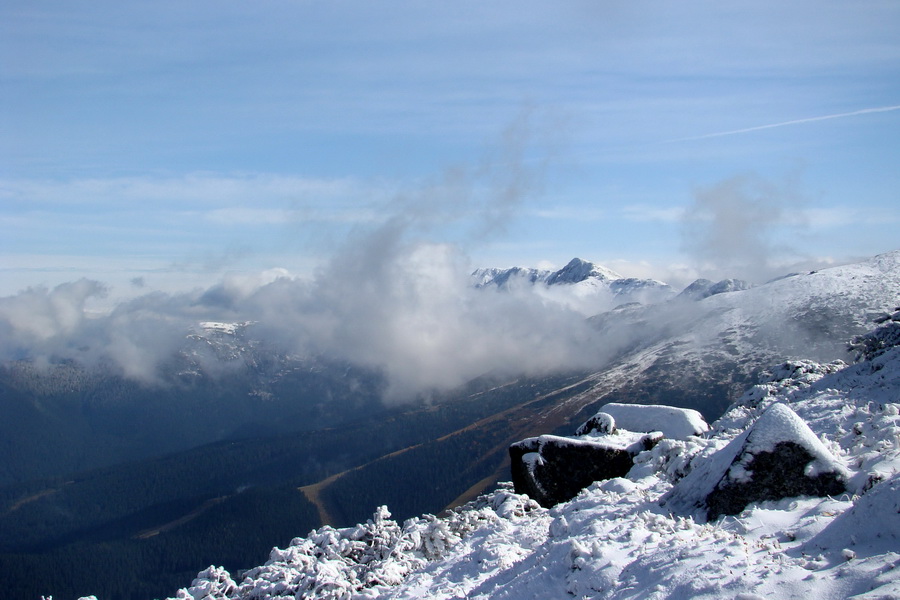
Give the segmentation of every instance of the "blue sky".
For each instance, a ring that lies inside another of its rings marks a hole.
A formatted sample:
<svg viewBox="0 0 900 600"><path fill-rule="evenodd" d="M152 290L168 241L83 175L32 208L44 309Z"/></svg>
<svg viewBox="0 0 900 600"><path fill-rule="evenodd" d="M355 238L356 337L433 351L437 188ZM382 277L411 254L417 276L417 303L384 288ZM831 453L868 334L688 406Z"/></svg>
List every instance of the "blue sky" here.
<svg viewBox="0 0 900 600"><path fill-rule="evenodd" d="M281 269L301 277L312 273L353 238L400 217L410 242L453 245L472 266L560 266L576 255L623 272L685 284L696 275L740 274L762 277L790 267L820 265L900 248L900 6L896 1L700 2L436 2L293 1L91 2L6 0L0 14L0 296L86 277L108 283L113 299L150 291L210 285L225 276Z"/></svg>

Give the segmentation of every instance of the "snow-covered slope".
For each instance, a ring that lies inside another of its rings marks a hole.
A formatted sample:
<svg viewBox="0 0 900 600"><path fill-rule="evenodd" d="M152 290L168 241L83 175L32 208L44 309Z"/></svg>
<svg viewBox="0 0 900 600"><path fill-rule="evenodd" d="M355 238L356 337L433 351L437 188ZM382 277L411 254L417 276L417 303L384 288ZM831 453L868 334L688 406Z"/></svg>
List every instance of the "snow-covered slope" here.
<svg viewBox="0 0 900 600"><path fill-rule="evenodd" d="M175 597L184 599L291 598L533 598L774 600L804 598L873 600L900 597L900 335L900 310L871 335L855 342L862 361L851 366L791 360L772 369L765 381L749 389L702 438L668 439L638 455L627 477L594 483L572 500L548 510L503 488L441 518L425 517L397 524L382 507L367 524L340 530L325 527L293 541L288 549L273 549L269 563L247 572L242 581L212 566ZM808 443L834 456L850 476L850 492L839 497L798 497L752 504L737 515L705 523L703 515L674 511L665 501L667 494L719 450L738 438L776 405L786 414L796 414L816 434Z"/></svg>
<svg viewBox="0 0 900 600"><path fill-rule="evenodd" d="M811 358L823 362L846 358L846 341L870 328L875 317L900 305L900 252L891 252L859 263L794 275L744 290L720 293L692 302L681 296L665 303L648 306L626 305L588 319L612 344L622 345L612 363L590 376L594 383L585 391L556 409L577 411L602 401L672 404L699 410L708 418L716 418L753 382L761 369L782 360Z"/></svg>
<svg viewBox="0 0 900 600"><path fill-rule="evenodd" d="M700 300L707 297L718 294L745 290L754 287L750 283L742 280L730 278L716 282L706 279L701 278L694 281L679 294L680 297L696 300Z"/></svg>

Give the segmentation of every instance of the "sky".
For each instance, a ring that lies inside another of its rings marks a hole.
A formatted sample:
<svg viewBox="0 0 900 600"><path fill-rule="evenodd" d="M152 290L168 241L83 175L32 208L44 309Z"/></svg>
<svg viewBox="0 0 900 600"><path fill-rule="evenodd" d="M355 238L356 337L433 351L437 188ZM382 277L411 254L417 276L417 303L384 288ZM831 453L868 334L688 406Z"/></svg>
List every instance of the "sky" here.
<svg viewBox="0 0 900 600"><path fill-rule="evenodd" d="M419 257L452 247L458 268L522 266L560 267L577 255L630 276L651 277L684 286L697 276L742 276L758 280L795 268L833 264L900 248L900 4L892 0L763 2L500 1L458 2L319 0L148 2L5 0L0 15L0 297L87 278L102 283L106 307L134 296L285 277L307 278L368 255L353 244L391 230Z"/></svg>

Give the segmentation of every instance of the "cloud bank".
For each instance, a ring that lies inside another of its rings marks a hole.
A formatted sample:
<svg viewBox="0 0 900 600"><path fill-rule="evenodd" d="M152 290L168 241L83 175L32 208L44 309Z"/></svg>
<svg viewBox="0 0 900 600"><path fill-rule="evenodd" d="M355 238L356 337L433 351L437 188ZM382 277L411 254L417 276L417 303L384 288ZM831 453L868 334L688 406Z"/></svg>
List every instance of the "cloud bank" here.
<svg viewBox="0 0 900 600"><path fill-rule="evenodd" d="M615 349L606 339L602 344L585 324L585 314L525 289L502 291L473 289L469 276L471 265L458 246L408 240L408 224L397 218L362 236L346 247L311 279L295 279L275 270L256 280L228 278L208 289L186 294L151 293L120 304L108 314L93 316L84 308L91 298L105 293L104 285L86 279L52 288L33 288L0 300L0 351L5 359L30 359L42 362L71 358L87 364L113 364L125 375L153 382L157 376L157 368L183 346L186 333L200 321L254 321L253 334L285 351L303 356L326 356L382 371L389 383L388 400L402 400L431 389L449 389L484 373L539 373L598 364Z"/></svg>
<svg viewBox="0 0 900 600"><path fill-rule="evenodd" d="M201 321L254 322L253 333L284 351L304 356L325 356L377 369L387 377L389 399L406 399L428 389L448 389L487 372L533 373L598 364L615 349L608 339L601 342L585 324L586 310L525 288L502 291L474 289L469 275L474 269L464 249L499 234L526 200L541 189L543 161L524 158L532 132L527 112L504 132L495 152L474 166L456 167L387 203L378 219L356 225L336 252L311 278L294 278L285 270L271 270L254 277L228 276L209 288L181 294L148 293L116 305L108 314L91 315L87 305L107 293L104 284L86 279L52 288L35 287L0 300L0 352L5 360L25 358L41 362L72 358L90 364L112 364L127 376L154 381L160 366L183 346L186 333Z"/></svg>

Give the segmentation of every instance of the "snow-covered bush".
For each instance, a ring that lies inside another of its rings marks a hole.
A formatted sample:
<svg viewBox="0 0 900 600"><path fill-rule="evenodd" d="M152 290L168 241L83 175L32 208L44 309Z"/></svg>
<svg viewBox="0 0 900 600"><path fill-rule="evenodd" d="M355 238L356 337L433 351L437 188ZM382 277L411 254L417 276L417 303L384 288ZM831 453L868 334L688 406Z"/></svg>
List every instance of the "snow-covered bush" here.
<svg viewBox="0 0 900 600"><path fill-rule="evenodd" d="M211 567L200 573L190 588L180 590L172 600L218 600L291 598L296 599L344 600L377 596L379 588L400 585L410 572L438 559L484 523L519 518L540 507L532 500L503 488L496 492L479 498L441 518L430 515L407 520L402 526L390 518L390 513L386 507L379 507L366 523L339 529L328 526L312 531L306 538L294 538L286 549L273 548L266 564L247 571L241 584L236 586L225 569Z"/></svg>
<svg viewBox="0 0 900 600"><path fill-rule="evenodd" d="M199 573L192 583L190 588L179 590L175 597L180 600L224 600L232 598L237 588L237 584L232 579L228 571L221 567L211 566Z"/></svg>

